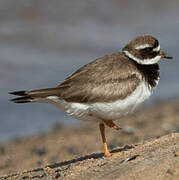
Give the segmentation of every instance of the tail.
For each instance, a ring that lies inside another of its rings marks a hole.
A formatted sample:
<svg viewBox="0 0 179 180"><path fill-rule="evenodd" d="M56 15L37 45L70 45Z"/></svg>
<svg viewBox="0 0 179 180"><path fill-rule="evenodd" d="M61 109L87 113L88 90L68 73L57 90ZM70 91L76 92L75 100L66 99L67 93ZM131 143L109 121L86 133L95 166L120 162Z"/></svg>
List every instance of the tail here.
<svg viewBox="0 0 179 180"><path fill-rule="evenodd" d="M9 94L20 96L22 96L22 97L10 99L10 101L14 102L15 103L25 103L32 102L34 98L33 98L29 95L25 92L27 91L16 91L14 92L10 92Z"/></svg>
<svg viewBox="0 0 179 180"><path fill-rule="evenodd" d="M20 91L10 92L9 94L15 95L17 96L21 96L23 97L13 98L15 99L11 99L9 100L15 103L21 103L36 102L37 99L41 98L45 98L49 96L59 96L60 92L58 87L54 87L56 88L50 88L42 89L27 91Z"/></svg>

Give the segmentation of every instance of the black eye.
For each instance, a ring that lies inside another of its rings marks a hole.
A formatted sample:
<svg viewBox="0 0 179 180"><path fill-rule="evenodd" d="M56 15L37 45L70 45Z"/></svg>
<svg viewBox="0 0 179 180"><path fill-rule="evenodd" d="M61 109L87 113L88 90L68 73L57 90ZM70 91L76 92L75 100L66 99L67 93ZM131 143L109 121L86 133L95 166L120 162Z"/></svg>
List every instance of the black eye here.
<svg viewBox="0 0 179 180"><path fill-rule="evenodd" d="M148 52L152 51L153 48L151 47L147 47L143 49Z"/></svg>

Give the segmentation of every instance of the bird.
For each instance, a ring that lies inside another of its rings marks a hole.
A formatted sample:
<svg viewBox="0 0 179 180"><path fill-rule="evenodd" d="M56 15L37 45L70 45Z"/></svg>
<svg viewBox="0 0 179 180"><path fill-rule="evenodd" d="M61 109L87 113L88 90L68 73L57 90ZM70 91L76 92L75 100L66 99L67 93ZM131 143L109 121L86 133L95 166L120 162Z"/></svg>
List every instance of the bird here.
<svg viewBox="0 0 179 180"><path fill-rule="evenodd" d="M151 96L159 81L159 65L158 63L160 59L172 59L172 57L163 52L160 47L159 41L152 35L145 34L136 37L129 42L120 52L108 54L93 61L85 65L70 75L62 82L58 85L50 88L31 90L9 92L9 93L20 97L10 99L15 103L23 103L36 102L52 104L53 105L75 118L81 120L94 122L98 123L103 144L104 154L107 158L112 155L108 147L105 134L105 126L118 130L122 128L113 122L118 120L122 117L133 112L145 101Z"/></svg>

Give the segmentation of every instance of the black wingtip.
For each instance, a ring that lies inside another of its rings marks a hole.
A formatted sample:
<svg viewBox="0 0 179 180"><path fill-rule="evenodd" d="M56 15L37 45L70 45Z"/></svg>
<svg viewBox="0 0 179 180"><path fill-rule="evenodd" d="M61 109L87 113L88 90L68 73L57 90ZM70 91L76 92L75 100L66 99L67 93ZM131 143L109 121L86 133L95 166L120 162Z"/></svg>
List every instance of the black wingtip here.
<svg viewBox="0 0 179 180"><path fill-rule="evenodd" d="M21 96L23 96L27 95L26 91L15 91L13 92L9 92L9 94Z"/></svg>
<svg viewBox="0 0 179 180"><path fill-rule="evenodd" d="M29 96L24 96L26 97L22 97L11 99L9 100L15 103L25 103L32 102L33 98Z"/></svg>
<svg viewBox="0 0 179 180"><path fill-rule="evenodd" d="M21 101L9 100L11 101L18 104L23 103L28 103L32 101L28 100L21 100Z"/></svg>

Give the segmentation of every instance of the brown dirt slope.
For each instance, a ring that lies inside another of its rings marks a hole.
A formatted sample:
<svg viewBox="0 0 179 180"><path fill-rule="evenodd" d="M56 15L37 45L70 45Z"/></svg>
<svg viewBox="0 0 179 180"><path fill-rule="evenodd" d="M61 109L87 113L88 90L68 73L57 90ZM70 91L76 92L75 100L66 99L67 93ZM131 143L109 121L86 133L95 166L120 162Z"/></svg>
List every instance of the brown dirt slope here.
<svg viewBox="0 0 179 180"><path fill-rule="evenodd" d="M109 146L113 151L118 153L111 157L105 158L101 152L102 148L101 138L96 124L91 124L77 125L72 127L56 126L51 132L37 136L16 139L11 142L0 146L0 179L6 179L10 180L19 179L100 179L159 179L170 179L172 180L179 179L179 134L176 132L179 132L179 101L175 100L167 103L161 103L153 107L142 111L128 117L123 118L117 123L124 129L121 131L116 131L107 128L106 136L107 136Z"/></svg>
<svg viewBox="0 0 179 180"><path fill-rule="evenodd" d="M123 148L118 148L113 151L117 153L109 158L104 158L102 153L97 153L77 158L71 160L53 164L47 166L43 168L39 168L32 170L2 177L0 179L51 179L88 179L127 179L139 179L137 180L149 179L153 180L154 179L179 179L179 134L173 132L172 134L164 136L160 138L150 141L145 142L134 146L127 146Z"/></svg>

